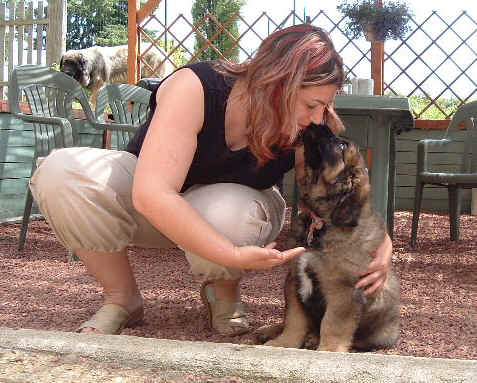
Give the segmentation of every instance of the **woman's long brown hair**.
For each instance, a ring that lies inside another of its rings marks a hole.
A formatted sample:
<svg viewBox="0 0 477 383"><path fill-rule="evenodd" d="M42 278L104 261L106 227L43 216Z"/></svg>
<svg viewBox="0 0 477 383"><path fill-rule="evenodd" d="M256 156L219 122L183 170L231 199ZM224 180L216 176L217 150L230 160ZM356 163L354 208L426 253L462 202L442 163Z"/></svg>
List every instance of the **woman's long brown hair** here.
<svg viewBox="0 0 477 383"><path fill-rule="evenodd" d="M263 41L254 57L246 62L239 64L223 61L218 62L217 69L230 78L244 80L246 85L246 94L241 96L248 99L248 129L249 148L256 158L260 167L275 156L274 149L279 148L283 150L294 148L298 134L296 118L294 114L298 90L305 87L335 84L338 88L343 85L344 79L343 63L327 33L320 28L307 24L303 24L290 27L274 32ZM344 127L334 111L330 107L325 113L326 121L336 133Z"/></svg>

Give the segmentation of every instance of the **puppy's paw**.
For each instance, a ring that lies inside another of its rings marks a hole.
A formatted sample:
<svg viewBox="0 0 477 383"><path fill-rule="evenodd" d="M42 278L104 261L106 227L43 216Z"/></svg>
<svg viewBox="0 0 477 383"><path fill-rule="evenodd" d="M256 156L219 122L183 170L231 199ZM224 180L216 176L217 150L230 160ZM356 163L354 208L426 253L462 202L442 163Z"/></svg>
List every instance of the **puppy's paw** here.
<svg viewBox="0 0 477 383"><path fill-rule="evenodd" d="M336 347L329 347L325 346L323 347L321 346L317 348L317 351L321 351L336 352L341 352L345 353L349 352L349 348L345 347L346 346Z"/></svg>
<svg viewBox="0 0 477 383"><path fill-rule="evenodd" d="M350 344L348 343L333 343L323 344L322 341L317 349L318 351L339 352L349 352L350 348Z"/></svg>
<svg viewBox="0 0 477 383"><path fill-rule="evenodd" d="M306 336L303 348L311 350L315 350L318 348L320 341L320 337L316 333L312 332Z"/></svg>
<svg viewBox="0 0 477 383"><path fill-rule="evenodd" d="M265 346L280 347L286 347L286 345L285 345L281 342L276 339L272 339L264 343Z"/></svg>
<svg viewBox="0 0 477 383"><path fill-rule="evenodd" d="M276 347L291 348L301 348L303 344L303 341L299 339L294 338L290 338L282 336L278 336L277 338L270 340L263 345L268 346Z"/></svg>

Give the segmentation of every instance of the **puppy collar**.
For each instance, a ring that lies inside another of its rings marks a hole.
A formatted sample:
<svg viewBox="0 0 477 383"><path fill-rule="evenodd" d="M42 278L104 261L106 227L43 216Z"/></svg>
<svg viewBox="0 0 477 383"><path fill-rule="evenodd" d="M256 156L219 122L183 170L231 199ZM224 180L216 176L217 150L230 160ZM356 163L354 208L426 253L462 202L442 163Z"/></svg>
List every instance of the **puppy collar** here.
<svg viewBox="0 0 477 383"><path fill-rule="evenodd" d="M324 227L325 221L314 213L311 209L303 204L299 204L298 206L301 211L311 217L312 221L308 229L306 242L307 246L311 246L313 239L313 234L315 230L319 231Z"/></svg>

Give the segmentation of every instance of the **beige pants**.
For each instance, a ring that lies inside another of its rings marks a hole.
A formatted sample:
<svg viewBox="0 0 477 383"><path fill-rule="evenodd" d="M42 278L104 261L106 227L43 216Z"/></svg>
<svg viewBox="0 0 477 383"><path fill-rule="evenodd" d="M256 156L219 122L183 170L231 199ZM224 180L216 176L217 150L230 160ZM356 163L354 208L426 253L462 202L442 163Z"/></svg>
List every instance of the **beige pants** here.
<svg viewBox="0 0 477 383"><path fill-rule="evenodd" d="M158 231L140 214L132 206L131 191L137 158L128 152L91 148L76 147L57 150L41 161L30 182L30 187L42 213L62 244L70 250L83 249L101 252L111 252L118 251L129 245L152 248L166 248L176 246ZM224 234L236 245L264 245L274 240L282 229L284 220L285 202L276 188L260 191L240 184L222 183L190 187L183 195L215 229ZM235 279L241 277L242 271L215 264L205 259L186 252L192 273L201 279Z"/></svg>

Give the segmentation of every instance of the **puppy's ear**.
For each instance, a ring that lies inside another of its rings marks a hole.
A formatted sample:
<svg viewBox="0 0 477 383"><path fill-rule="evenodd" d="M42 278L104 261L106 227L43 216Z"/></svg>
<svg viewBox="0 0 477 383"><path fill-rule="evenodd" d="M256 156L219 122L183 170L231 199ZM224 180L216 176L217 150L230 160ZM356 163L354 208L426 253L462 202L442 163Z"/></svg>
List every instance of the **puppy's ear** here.
<svg viewBox="0 0 477 383"><path fill-rule="evenodd" d="M60 72L63 68L63 55L60 60L59 66L60 68Z"/></svg>
<svg viewBox="0 0 477 383"><path fill-rule="evenodd" d="M332 224L336 226L353 227L357 226L361 212L362 204L354 193L347 196L339 203L331 214L331 218Z"/></svg>

